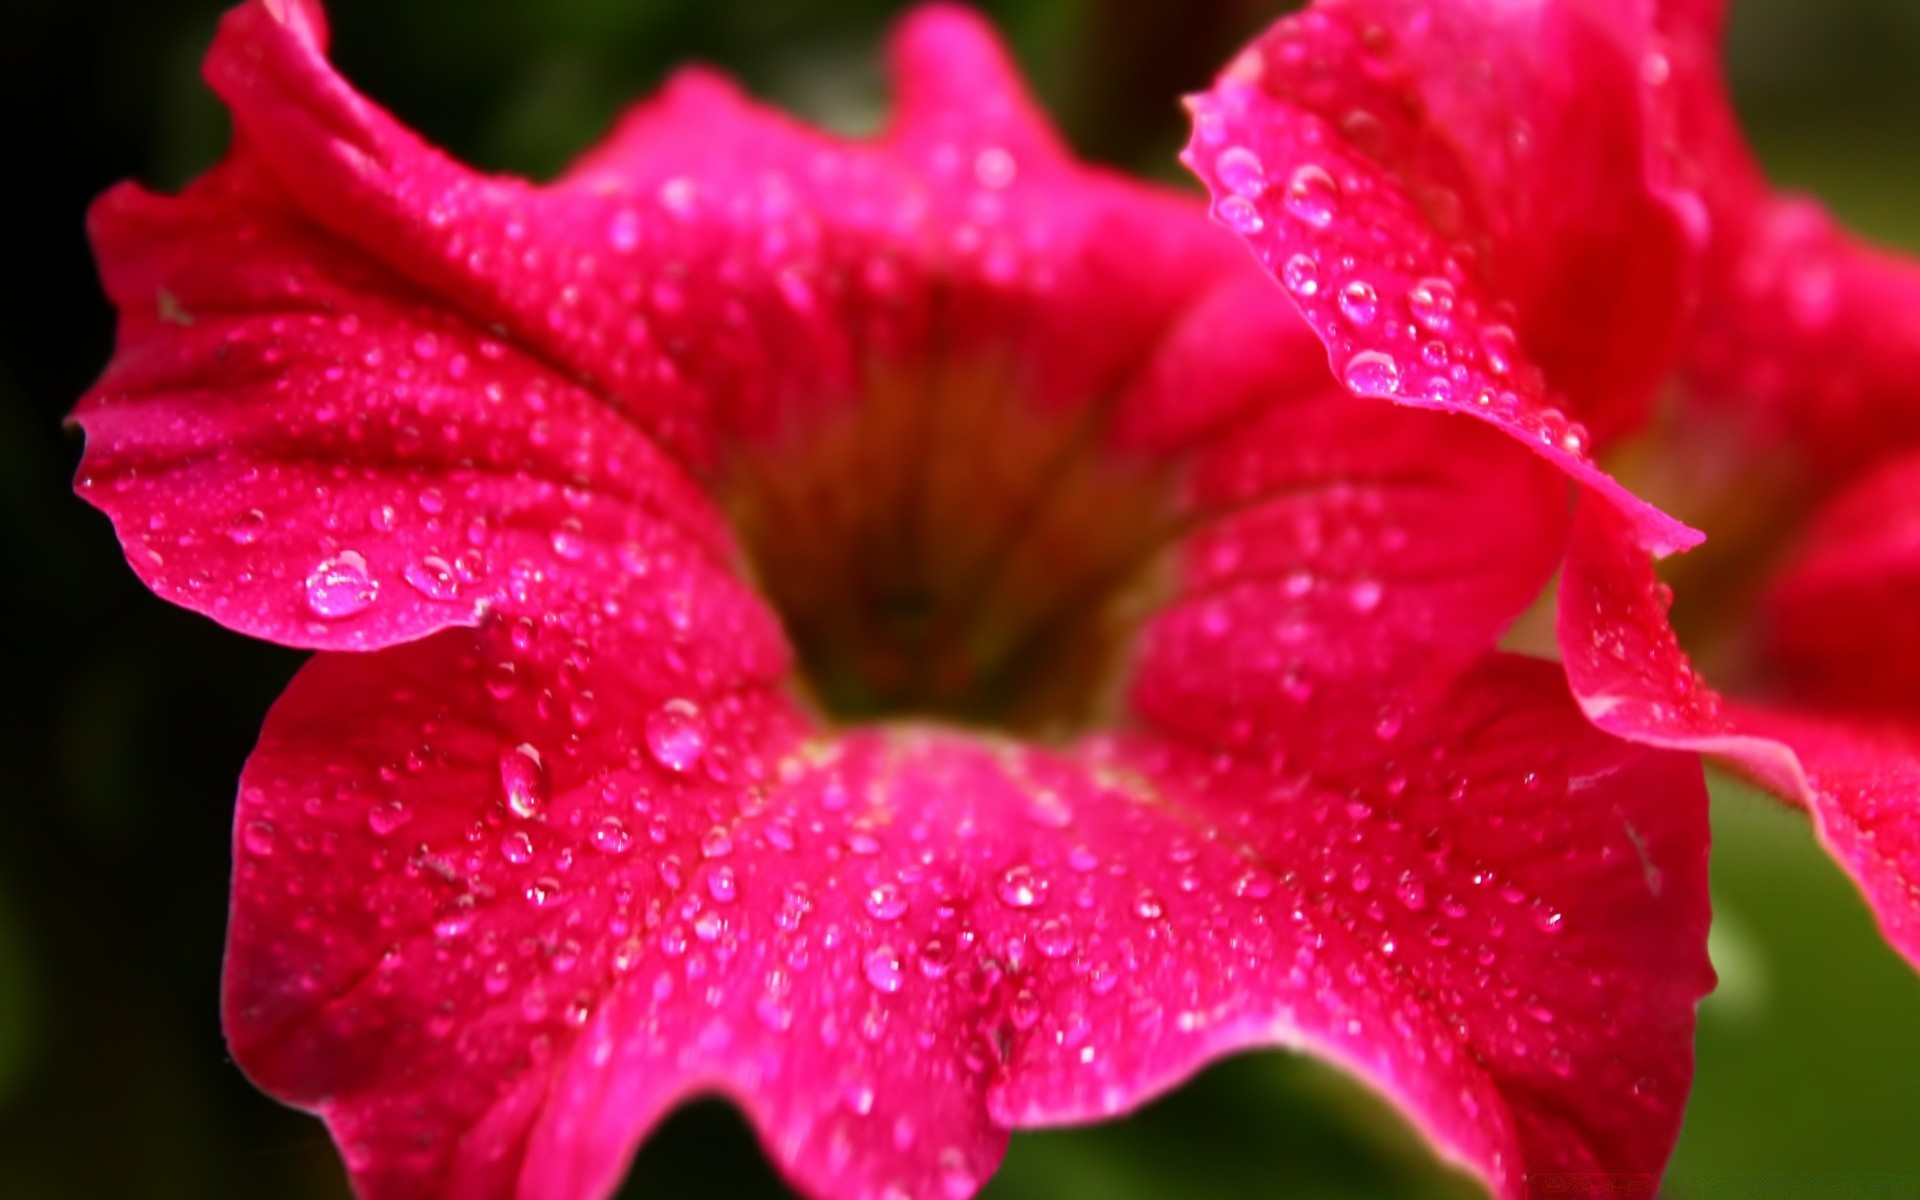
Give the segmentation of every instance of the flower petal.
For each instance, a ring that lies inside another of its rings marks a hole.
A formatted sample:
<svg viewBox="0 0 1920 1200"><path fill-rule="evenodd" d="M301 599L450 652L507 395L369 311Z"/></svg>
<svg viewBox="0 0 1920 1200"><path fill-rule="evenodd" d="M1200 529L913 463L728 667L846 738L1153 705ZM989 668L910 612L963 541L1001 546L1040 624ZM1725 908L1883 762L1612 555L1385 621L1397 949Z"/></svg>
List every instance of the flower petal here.
<svg viewBox="0 0 1920 1200"><path fill-rule="evenodd" d="M1768 652L1786 675L1798 700L1827 707L1920 717L1920 455L1893 460L1849 487L1827 505L1800 535L1799 551L1770 585L1764 603Z"/></svg>
<svg viewBox="0 0 1920 1200"><path fill-rule="evenodd" d="M1374 731L1299 727L1302 770L1211 763L1211 754L1133 738L1053 753L913 726L810 741L780 703L726 672L705 693L666 666L634 685L623 634L611 626L581 641L550 630L521 650L496 622L369 655L319 655L276 707L246 773L239 818L226 1021L235 1056L262 1086L329 1119L363 1195L609 1195L644 1133L685 1096L717 1090L745 1108L777 1163L811 1195L971 1194L996 1164L1010 1127L1085 1119L1134 1107L1221 1054L1257 1044L1306 1048L1356 1072L1398 1102L1447 1156L1515 1198L1529 1169L1658 1171L1671 1147L1687 1083L1693 1002L1707 988L1704 793L1690 759L1632 748L1587 728L1544 663L1492 662L1408 726L1394 759L1383 759ZM494 659L515 662L524 691L496 700L483 683ZM654 716L697 703L699 754ZM599 713L583 724L558 711L583 688L599 692ZM537 778L539 804L511 799Z"/></svg>
<svg viewBox="0 0 1920 1200"><path fill-rule="evenodd" d="M207 64L208 77L276 175L318 222L484 324L493 324L613 399L676 456L706 471L730 437L775 438L798 421L858 399L875 364L1008 346L1040 397L1072 403L1114 387L1168 317L1233 256L1230 243L1187 217L1185 202L1069 163L1024 97L992 36L977 19L952 9L933 9L904 26L894 54L903 106L888 134L874 143L846 143L754 105L708 72L689 72L625 118L608 142L550 187L478 175L427 146L335 76L309 23L285 22L260 0L229 13Z"/></svg>
<svg viewBox="0 0 1920 1200"><path fill-rule="evenodd" d="M1920 389L1920 262L1853 237L1811 198L1773 191L1744 140L1720 66L1724 3L1656 3L1643 67L1650 124L1656 135L1648 157L1651 180L1675 202L1695 211L1694 237L1704 252L1700 303L1686 349L1688 384L1696 397L1722 414L1735 414L1765 449L1787 446L1823 481L1839 480L1920 442L1920 409L1912 401Z"/></svg>
<svg viewBox="0 0 1920 1200"><path fill-rule="evenodd" d="M1564 481L1551 467L1475 421L1354 401L1318 366L1319 383L1292 387L1290 396L1263 395L1260 410L1224 427L1196 451L1180 506L1184 531L1171 568L1173 600L1147 620L1128 685L1132 709L1150 722L1226 748L1245 749L1251 739L1285 735L1307 711L1335 705L1369 725L1389 711L1428 700L1485 652L1548 581L1561 555L1568 511ZM1234 371L1227 370L1190 392L1200 413L1239 394ZM1171 364L1159 378L1178 384L1191 374ZM1206 354L1208 340L1175 338L1192 353ZM1283 305L1271 294L1248 304Z"/></svg>
<svg viewBox="0 0 1920 1200"><path fill-rule="evenodd" d="M240 631L287 645L337 649L373 649L476 620L489 607L536 612L564 591L622 575L624 549L659 524L681 529L712 557L731 559L731 539L689 477L601 400L519 349L434 304L402 279L315 228L243 148L176 199L122 186L97 203L91 222L108 289L121 310L117 357L74 416L89 434L78 491L113 518L133 569L160 594Z"/></svg>
<svg viewBox="0 0 1920 1200"><path fill-rule="evenodd" d="M1909 712L1881 717L1798 711L1788 707L1725 703L1693 670L1666 620L1671 597L1616 516L1584 504L1577 513L1560 595L1558 636L1571 689L1590 718L1603 730L1647 745L1706 752L1808 811L1821 842L1856 882L1895 949L1920 965L1920 742Z"/></svg>
<svg viewBox="0 0 1920 1200"><path fill-rule="evenodd" d="M1213 192L1215 217L1239 233L1300 306L1350 390L1410 405L1471 413L1507 431L1628 514L1644 544L1661 554L1697 543L1699 534L1636 499L1591 461L1593 435L1557 408L1562 395L1605 437L1637 424L1677 339L1684 312L1686 249L1679 216L1641 181L1635 63L1619 52L1608 24L1566 5L1328 4L1280 22L1227 69L1212 91L1191 100L1196 130L1185 159Z"/></svg>

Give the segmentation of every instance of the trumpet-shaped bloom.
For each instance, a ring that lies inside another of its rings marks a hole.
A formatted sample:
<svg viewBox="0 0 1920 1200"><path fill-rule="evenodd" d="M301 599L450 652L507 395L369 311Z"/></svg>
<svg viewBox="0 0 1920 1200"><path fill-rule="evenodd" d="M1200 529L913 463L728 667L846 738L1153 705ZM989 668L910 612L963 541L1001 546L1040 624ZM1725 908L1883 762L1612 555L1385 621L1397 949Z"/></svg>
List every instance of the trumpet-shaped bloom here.
<svg viewBox="0 0 1920 1200"><path fill-rule="evenodd" d="M1690 1072L1693 1005L1707 987L1704 795L1695 757L1615 739L1586 722L1556 668L1491 649L1555 568L1567 530L1565 485L1549 464L1478 423L1353 399L1294 310L1193 201L1076 164L1038 116L988 34L960 12L924 10L895 42L896 114L872 141L837 140L755 106L711 74L683 74L551 185L480 175L431 149L332 72L315 6L260 0L227 16L206 69L235 118L233 153L177 197L117 188L93 212L94 239L122 323L115 361L76 414L88 437L79 490L113 519L132 567L160 594L247 634L318 650L272 711L240 784L224 1019L236 1060L264 1089L326 1118L363 1195L578 1197L610 1193L645 1133L684 1097L715 1092L739 1103L788 1177L813 1195L967 1197L996 1166L1009 1132L1130 1110L1230 1050L1287 1046L1339 1063L1394 1100L1442 1154L1513 1198L1534 1170L1658 1171L1671 1149ZM1655 541L1685 534L1589 473Z"/></svg>
<svg viewBox="0 0 1920 1200"><path fill-rule="evenodd" d="M1558 642L1575 695L1599 727L1653 745L1703 750L1808 810L1822 841L1857 882L1895 948L1920 961L1920 458L1920 267L1852 239L1808 200L1772 193L1742 142L1715 59L1724 5L1716 0L1646 0L1642 3L1334 0L1275 26L1194 103L1197 130L1187 157L1212 190L1217 218L1240 233L1305 313L1354 391L1477 414L1521 438L1585 486L1560 587ZM1609 448L1685 515L1697 507L1729 548L1673 571L1684 604L1722 650L1706 663L1748 699L1728 703L1697 674L1667 621L1673 594L1648 561L1691 540L1629 501L1584 455ZM1652 389L1673 376L1685 385L1676 413L1655 415ZM1791 517L1810 507L1820 514L1795 533ZM1725 601L1761 593L1751 614Z"/></svg>

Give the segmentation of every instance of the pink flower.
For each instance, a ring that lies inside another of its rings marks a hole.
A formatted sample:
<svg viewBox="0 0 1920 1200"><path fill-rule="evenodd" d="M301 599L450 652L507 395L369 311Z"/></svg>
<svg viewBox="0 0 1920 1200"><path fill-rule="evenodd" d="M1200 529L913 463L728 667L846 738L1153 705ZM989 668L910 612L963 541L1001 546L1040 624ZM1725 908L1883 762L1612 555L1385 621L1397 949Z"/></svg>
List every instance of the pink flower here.
<svg viewBox="0 0 1920 1200"><path fill-rule="evenodd" d="M1521 439L1584 485L1559 592L1558 642L1575 696L1598 727L1648 745L1700 750L1808 810L1820 839L1855 879L1894 947L1920 962L1920 450L1920 266L1854 241L1807 200L1773 194L1742 142L1715 58L1723 5L1714 0L1552 1L1331 0L1265 34L1195 106L1196 134L1188 158L1212 189L1217 218L1239 231L1295 299L1356 391L1482 417ZM1712 635L1708 670L1750 698L1727 703L1697 675L1667 621L1672 592L1655 578L1648 556L1683 548L1694 538L1626 496L1590 455L1604 449L1677 512L1701 512L1719 541L1672 568L1697 632ZM1671 414L1652 407L1656 386L1679 374L1685 397ZM1819 515L1789 537L1796 517L1818 505Z"/></svg>
<svg viewBox="0 0 1920 1200"><path fill-rule="evenodd" d="M1690 1073L1694 1001L1707 989L1704 796L1696 757L1619 741L1585 722L1557 668L1492 649L1556 567L1567 532L1563 482L1552 467L1482 426L1350 399L1289 303L1190 200L1074 163L972 17L930 8L898 35L896 115L873 141L840 141L758 108L710 74L683 74L552 185L481 176L430 149L332 73L317 8L260 0L228 15L206 68L237 126L230 158L176 198L118 188L93 213L101 270L123 316L117 357L76 415L89 434L79 489L114 520L133 568L159 593L245 633L318 651L271 713L240 785L224 1017L235 1058L262 1087L327 1119L363 1195L605 1196L650 1128L682 1098L711 1091L738 1102L789 1179L818 1196L969 1196L995 1167L1010 1132L1130 1110L1222 1054L1257 1045L1304 1049L1349 1069L1397 1103L1445 1156L1515 1198L1529 1170L1659 1171L1672 1147ZM1587 471L1656 542L1687 534Z"/></svg>

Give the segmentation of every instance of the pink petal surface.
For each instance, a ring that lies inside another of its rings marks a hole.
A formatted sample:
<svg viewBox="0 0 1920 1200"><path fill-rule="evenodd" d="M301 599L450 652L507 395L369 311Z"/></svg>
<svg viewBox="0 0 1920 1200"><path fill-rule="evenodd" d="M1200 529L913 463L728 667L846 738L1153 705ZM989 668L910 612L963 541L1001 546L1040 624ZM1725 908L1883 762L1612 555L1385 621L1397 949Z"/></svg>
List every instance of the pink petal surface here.
<svg viewBox="0 0 1920 1200"><path fill-rule="evenodd" d="M1634 497L1591 461L1594 434L1561 410L1567 402L1609 434L1636 423L1676 338L1684 306L1680 220L1638 181L1637 107L1632 73L1598 24L1563 6L1480 4L1457 6L1334 4L1280 22L1227 69L1212 91L1191 99L1196 131L1185 158L1213 193L1216 218L1240 234L1322 337L1335 370L1352 391L1409 405L1474 414L1511 434L1628 515L1644 545L1661 554L1698 543L1699 534Z"/></svg>
<svg viewBox="0 0 1920 1200"><path fill-rule="evenodd" d="M320 223L484 323L497 323L554 363L610 396L665 446L693 464L710 464L727 434L764 438L857 395L877 363L929 354L935 310L946 354L1010 342L1058 347L1032 357L1024 383L1043 400L1078 403L1115 385L1178 307L1234 257L1230 244L1184 216L1185 201L1072 164L1037 114L988 32L959 11L932 7L904 24L892 54L901 94L894 122L875 143L846 143L753 104L720 78L690 71L625 117L608 142L551 187L480 175L438 153L355 92L326 63L316 14L283 22L263 3L231 12L206 66L209 79L274 171Z"/></svg>
<svg viewBox="0 0 1920 1200"><path fill-rule="evenodd" d="M388 270L317 231L244 150L175 200L121 186L98 202L91 222L108 289L121 311L118 351L110 369L74 415L89 435L78 490L113 518L132 566L159 594L252 635L299 647L372 649L475 620L490 606L533 612L552 602L554 589L622 575L622 547L669 527L715 558L730 557L730 539L688 477L607 405L518 348L444 310Z"/></svg>
<svg viewBox="0 0 1920 1200"><path fill-rule="evenodd" d="M1823 706L1920 718L1920 457L1910 455L1892 461L1839 493L1798 535L1801 546L1770 584L1764 603L1768 651L1798 697Z"/></svg>
<svg viewBox="0 0 1920 1200"><path fill-rule="evenodd" d="M1582 708L1600 729L1647 745L1706 752L1808 811L1821 841L1860 888L1891 944L1911 961L1920 962L1920 773L1920 732L1909 714L1877 716L1801 710L1791 705L1727 703L1695 673L1666 620L1672 593L1657 581L1646 557L1613 515L1585 505L1579 510L1561 583L1558 636L1570 685Z"/></svg>
<svg viewBox="0 0 1920 1200"><path fill-rule="evenodd" d="M1236 761L1132 736L1054 752L912 725L807 739L779 703L723 674L708 695L665 665L635 682L627 634L611 623L586 638L558 623L523 642L492 622L373 655L316 657L277 706L243 780L226 1012L236 1058L265 1087L328 1118L364 1195L584 1196L609 1194L644 1132L683 1096L716 1090L744 1106L782 1169L811 1194L968 1196L997 1163L1009 1128L1078 1120L1129 1109L1224 1052L1256 1044L1303 1047L1348 1067L1394 1098L1449 1157L1515 1197L1527 1169L1658 1170L1672 1144L1689 1074L1692 1005L1707 988L1704 799L1696 764L1590 732L1546 664L1491 662L1400 733L1385 758L1375 731L1297 727L1298 766ZM542 709L579 687L597 693L588 721ZM520 687L498 700L483 684L510 661Z"/></svg>
<svg viewBox="0 0 1920 1200"><path fill-rule="evenodd" d="M1695 239L1703 252L1702 293L1686 349L1688 383L1695 394L1720 412L1737 414L1764 448L1783 446L1805 461L1823 481L1837 480L1920 442L1920 292L1920 262L1853 237L1811 198L1774 191L1747 147L1720 66L1724 3L1655 4L1642 70L1653 140L1649 147L1650 178L1678 204L1693 209Z"/></svg>
<svg viewBox="0 0 1920 1200"><path fill-rule="evenodd" d="M1353 719L1370 725L1385 712L1433 695L1483 652L1534 598L1557 564L1566 525L1565 487L1552 469L1475 422L1355 402L1327 379L1319 390L1276 404L1197 454L1183 499L1191 530L1177 549L1181 583L1177 599L1151 618L1139 642L1130 693L1135 710L1202 740L1235 745L1298 725L1305 706L1353 705Z"/></svg>

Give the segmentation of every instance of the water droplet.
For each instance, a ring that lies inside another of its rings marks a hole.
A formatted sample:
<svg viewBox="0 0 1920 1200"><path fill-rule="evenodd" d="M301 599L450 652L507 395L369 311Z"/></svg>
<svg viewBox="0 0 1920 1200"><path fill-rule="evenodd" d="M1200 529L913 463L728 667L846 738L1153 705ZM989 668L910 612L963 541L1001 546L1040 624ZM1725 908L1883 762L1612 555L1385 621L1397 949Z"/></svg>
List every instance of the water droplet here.
<svg viewBox="0 0 1920 1200"><path fill-rule="evenodd" d="M1257 155L1247 148L1235 146L1223 150L1216 160L1215 167L1221 182L1236 195L1250 199L1257 198L1266 186L1264 167Z"/></svg>
<svg viewBox="0 0 1920 1200"><path fill-rule="evenodd" d="M410 562L403 569L403 578L411 586L427 598L440 601L450 601L458 598L460 581L452 565L446 560L438 556L428 556L416 562Z"/></svg>
<svg viewBox="0 0 1920 1200"><path fill-rule="evenodd" d="M545 766L540 752L530 744L523 743L501 753L499 760L499 769L507 806L514 815L523 819L530 819L539 814L546 804L547 786Z"/></svg>
<svg viewBox="0 0 1920 1200"><path fill-rule="evenodd" d="M1511 328L1505 325L1495 324L1486 327L1480 334L1480 345L1489 367L1495 374L1504 375L1512 370L1518 355L1518 337Z"/></svg>
<svg viewBox="0 0 1920 1200"><path fill-rule="evenodd" d="M523 865L531 861L534 855L531 840L526 832L516 829L503 836L500 845L502 855L508 862L518 865Z"/></svg>
<svg viewBox="0 0 1920 1200"><path fill-rule="evenodd" d="M978 1178L968 1165L965 1154L957 1148L948 1148L942 1152L939 1162L940 1183L945 1200L967 1200L975 1194L979 1186Z"/></svg>
<svg viewBox="0 0 1920 1200"><path fill-rule="evenodd" d="M1009 152L1000 147L989 147L979 152L974 161L974 174L977 181L984 187L998 190L1006 187L1013 181L1017 173L1017 162Z"/></svg>
<svg viewBox="0 0 1920 1200"><path fill-rule="evenodd" d="M625 853L632 844L632 835L618 818L609 816L603 819L597 824L590 835L590 842L597 850L610 855Z"/></svg>
<svg viewBox="0 0 1920 1200"><path fill-rule="evenodd" d="M585 555L587 543L581 522L576 518L569 517L562 520L550 532L549 541L555 554L566 561L578 561Z"/></svg>
<svg viewBox="0 0 1920 1200"><path fill-rule="evenodd" d="M731 854L734 846L728 827L716 825L707 830L702 836L700 843L701 854L704 858L713 859L724 858Z"/></svg>
<svg viewBox="0 0 1920 1200"><path fill-rule="evenodd" d="M1418 281L1408 292L1408 304L1415 321L1431 332L1444 333L1451 329L1457 298L1455 289L1449 281L1435 276Z"/></svg>
<svg viewBox="0 0 1920 1200"><path fill-rule="evenodd" d="M264 512L258 509L250 509L235 517L228 529L227 536L235 545L244 546L253 544L266 527L266 518Z"/></svg>
<svg viewBox="0 0 1920 1200"><path fill-rule="evenodd" d="M1302 297L1312 297L1320 291L1319 268L1314 259L1302 252L1289 257L1282 270L1283 281L1289 292Z"/></svg>
<svg viewBox="0 0 1920 1200"><path fill-rule="evenodd" d="M1070 952L1074 944L1074 940L1071 930L1062 920L1050 919L1041 924L1034 934L1034 944L1041 954L1048 958L1060 958Z"/></svg>
<svg viewBox="0 0 1920 1200"><path fill-rule="evenodd" d="M335 620L350 617L367 609L376 600L378 585L369 574L364 556L349 550L324 560L314 568L305 581L307 605L314 614L324 619Z"/></svg>
<svg viewBox="0 0 1920 1200"><path fill-rule="evenodd" d="M645 735L649 750L658 763L674 772L685 772L693 768L705 753L708 735L705 719L697 705L687 699L672 699L647 717L645 725Z"/></svg>
<svg viewBox="0 0 1920 1200"><path fill-rule="evenodd" d="M1132 908L1134 915L1143 920L1158 920L1164 913L1164 907L1159 897L1151 888L1140 890L1135 898Z"/></svg>
<svg viewBox="0 0 1920 1200"><path fill-rule="evenodd" d="M899 991L903 983L903 972L900 956L889 946L881 946L868 953L864 961L864 973L869 984L877 990L889 994Z"/></svg>
<svg viewBox="0 0 1920 1200"><path fill-rule="evenodd" d="M367 821L369 828L375 835L384 837L405 825L411 820L412 814L409 808L399 800L392 800L374 806L368 810Z"/></svg>
<svg viewBox="0 0 1920 1200"><path fill-rule="evenodd" d="M707 888L714 900L721 903L729 903L737 897L737 880L731 868L723 866L711 871L707 877Z"/></svg>
<svg viewBox="0 0 1920 1200"><path fill-rule="evenodd" d="M1284 202L1287 211L1297 218L1316 228L1324 228L1331 223L1336 213L1340 194L1339 185L1326 170L1314 164L1304 164L1294 171L1288 182Z"/></svg>
<svg viewBox="0 0 1920 1200"><path fill-rule="evenodd" d="M875 920L892 921L902 916L908 908L908 901L897 886L889 883L877 885L870 889L864 900L866 910Z"/></svg>
<svg viewBox="0 0 1920 1200"><path fill-rule="evenodd" d="M1383 585L1376 580L1364 579L1352 583L1348 590L1348 598L1351 607L1358 613L1369 613L1378 609L1383 597Z"/></svg>
<svg viewBox="0 0 1920 1200"><path fill-rule="evenodd" d="M1240 196L1228 196L1220 200L1215 207L1216 214L1227 227L1240 234L1249 235L1260 232L1264 227L1264 220L1251 202Z"/></svg>
<svg viewBox="0 0 1920 1200"><path fill-rule="evenodd" d="M261 857L273 855L275 848L275 828L271 823L263 820L255 820L247 823L242 830L242 842L248 852Z"/></svg>
<svg viewBox="0 0 1920 1200"><path fill-rule="evenodd" d="M1397 393L1400 380L1399 366L1391 355L1379 350L1365 350L1355 354L1348 362L1344 374L1345 383L1352 391L1365 396L1390 397Z"/></svg>
<svg viewBox="0 0 1920 1200"><path fill-rule="evenodd" d="M636 248L639 242L641 228L638 214L630 209L621 209L610 219L607 229L608 240L613 249L622 253L630 252Z"/></svg>
<svg viewBox="0 0 1920 1200"><path fill-rule="evenodd" d="M1405 907L1411 911L1421 911L1427 906L1426 889L1420 881L1408 875L1402 878L1396 889L1396 896Z"/></svg>
<svg viewBox="0 0 1920 1200"><path fill-rule="evenodd" d="M1001 875L996 888L999 899L1007 906L1018 909L1030 908L1043 901L1047 890L1045 880L1037 875L1029 865L1021 864L1009 868Z"/></svg>
<svg viewBox="0 0 1920 1200"><path fill-rule="evenodd" d="M1338 302L1341 312L1354 326L1364 327L1372 324L1377 313L1377 296L1374 288L1363 280L1354 280L1346 285L1339 294Z"/></svg>

